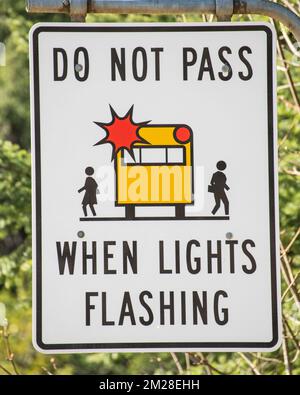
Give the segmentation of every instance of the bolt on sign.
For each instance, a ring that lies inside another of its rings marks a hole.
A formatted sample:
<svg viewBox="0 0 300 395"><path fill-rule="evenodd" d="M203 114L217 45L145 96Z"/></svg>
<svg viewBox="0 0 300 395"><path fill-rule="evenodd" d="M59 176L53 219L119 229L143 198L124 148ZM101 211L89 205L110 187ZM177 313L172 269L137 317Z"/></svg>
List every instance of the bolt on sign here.
<svg viewBox="0 0 300 395"><path fill-rule="evenodd" d="M272 351L280 345L279 297L275 77L275 35L271 25L263 23L157 24L37 24L30 32L32 118L34 266L34 345L41 352L200 350L227 351L246 350Z"/></svg>

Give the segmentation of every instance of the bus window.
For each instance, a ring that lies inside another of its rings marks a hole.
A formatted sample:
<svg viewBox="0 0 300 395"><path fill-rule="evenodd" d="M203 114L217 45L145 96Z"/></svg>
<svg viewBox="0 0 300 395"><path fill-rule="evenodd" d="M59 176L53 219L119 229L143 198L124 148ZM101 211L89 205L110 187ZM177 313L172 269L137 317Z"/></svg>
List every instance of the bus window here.
<svg viewBox="0 0 300 395"><path fill-rule="evenodd" d="M184 153L184 147L174 147L170 148L167 148L167 163L170 164L182 164L185 162Z"/></svg>
<svg viewBox="0 0 300 395"><path fill-rule="evenodd" d="M144 164L149 164L153 163L166 164L166 149L164 148L158 148L149 147L145 148L141 148L141 163Z"/></svg>

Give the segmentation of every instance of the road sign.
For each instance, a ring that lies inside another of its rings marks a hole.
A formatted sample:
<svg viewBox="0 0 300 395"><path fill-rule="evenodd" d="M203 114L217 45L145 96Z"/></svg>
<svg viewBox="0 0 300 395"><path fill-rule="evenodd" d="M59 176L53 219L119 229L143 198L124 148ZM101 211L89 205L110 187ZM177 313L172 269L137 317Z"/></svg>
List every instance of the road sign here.
<svg viewBox="0 0 300 395"><path fill-rule="evenodd" d="M277 169L276 158L275 39L272 25L259 23L167 24L38 24L31 31L31 83L32 113L34 268L34 345L39 350L45 352L192 350L273 350L280 344L279 299Z"/></svg>

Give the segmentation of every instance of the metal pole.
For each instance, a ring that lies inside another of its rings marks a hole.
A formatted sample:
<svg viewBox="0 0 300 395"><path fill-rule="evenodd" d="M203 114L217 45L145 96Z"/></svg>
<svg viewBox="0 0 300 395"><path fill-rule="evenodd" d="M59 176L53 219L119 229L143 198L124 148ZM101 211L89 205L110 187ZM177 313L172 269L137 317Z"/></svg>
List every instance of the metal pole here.
<svg viewBox="0 0 300 395"><path fill-rule="evenodd" d="M70 14L72 20L83 21L87 13L122 13L145 14L182 14L187 13L216 14L219 20L230 20L232 14L256 14L268 16L281 22L287 26L295 36L296 40L300 42L300 19L297 15L287 8L274 2L267 0L26 0L27 5L26 8L29 13L65 13Z"/></svg>
<svg viewBox="0 0 300 395"><path fill-rule="evenodd" d="M297 41L300 42L300 19L297 15L287 8L277 3L272 2L267 0L245 0L247 1L239 0L234 0L234 14L254 14L265 15L270 17L283 23L294 35Z"/></svg>

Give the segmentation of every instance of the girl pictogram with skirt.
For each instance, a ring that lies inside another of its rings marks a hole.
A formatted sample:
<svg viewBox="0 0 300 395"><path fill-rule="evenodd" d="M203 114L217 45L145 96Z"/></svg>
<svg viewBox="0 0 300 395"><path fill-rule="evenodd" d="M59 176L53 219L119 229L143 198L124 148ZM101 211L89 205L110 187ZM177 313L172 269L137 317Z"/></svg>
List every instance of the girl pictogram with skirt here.
<svg viewBox="0 0 300 395"><path fill-rule="evenodd" d="M96 216L96 212L93 205L97 205L97 197L96 197L98 185L92 176L94 173L94 169L91 167L86 167L85 172L88 177L86 178L85 185L77 191L80 193L85 189L85 193L82 201L82 205L83 211L85 216L87 216L87 206L89 206L93 216Z"/></svg>

